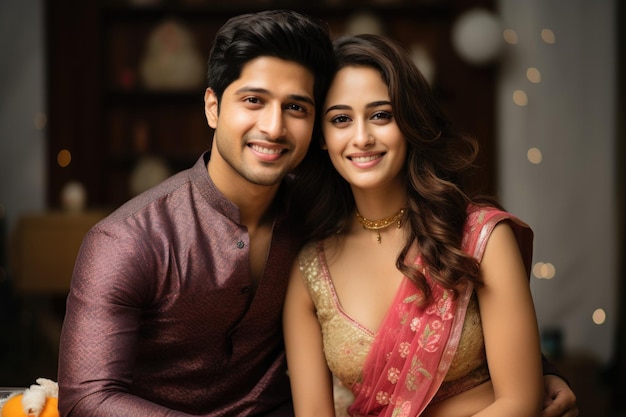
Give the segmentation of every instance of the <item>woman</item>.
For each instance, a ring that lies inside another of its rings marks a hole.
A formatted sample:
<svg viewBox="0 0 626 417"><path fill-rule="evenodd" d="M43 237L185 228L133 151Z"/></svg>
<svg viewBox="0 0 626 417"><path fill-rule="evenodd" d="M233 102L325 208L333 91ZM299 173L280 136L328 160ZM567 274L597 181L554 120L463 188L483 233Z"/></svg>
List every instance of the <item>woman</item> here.
<svg viewBox="0 0 626 417"><path fill-rule="evenodd" d="M336 41L339 68L322 108L323 148L328 153L313 178L301 178L316 197L314 207L302 208L312 242L304 247L293 269L284 312L284 330L296 417L333 415L333 374L355 397L347 413L353 416L539 416L542 408L543 383L538 328L528 281L532 247L532 232L525 223L484 200L472 199L462 182L476 155L476 141L453 131L433 98L427 84L406 53L383 37L361 35Z"/></svg>

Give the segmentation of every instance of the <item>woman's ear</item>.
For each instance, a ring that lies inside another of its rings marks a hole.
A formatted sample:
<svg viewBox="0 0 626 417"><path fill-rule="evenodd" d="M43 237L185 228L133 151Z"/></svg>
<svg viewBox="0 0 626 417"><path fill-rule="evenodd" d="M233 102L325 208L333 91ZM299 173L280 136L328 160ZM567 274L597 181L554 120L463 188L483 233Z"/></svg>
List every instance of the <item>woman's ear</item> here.
<svg viewBox="0 0 626 417"><path fill-rule="evenodd" d="M205 92L204 100L205 104L205 115L208 123L210 127L214 129L217 127L218 115L218 111L219 105L217 97L215 93L211 88L207 88Z"/></svg>
<svg viewBox="0 0 626 417"><path fill-rule="evenodd" d="M328 150L328 148L324 140L323 142L322 140L321 149L326 150Z"/></svg>

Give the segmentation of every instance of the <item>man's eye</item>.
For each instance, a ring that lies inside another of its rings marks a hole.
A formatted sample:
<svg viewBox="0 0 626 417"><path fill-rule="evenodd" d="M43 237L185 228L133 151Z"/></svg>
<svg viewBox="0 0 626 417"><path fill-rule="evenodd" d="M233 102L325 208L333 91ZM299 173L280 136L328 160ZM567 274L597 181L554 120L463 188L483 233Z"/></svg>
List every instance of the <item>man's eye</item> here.
<svg viewBox="0 0 626 417"><path fill-rule="evenodd" d="M287 110L291 110L299 112L306 112L306 110L303 106L296 104L289 104L285 107Z"/></svg>
<svg viewBox="0 0 626 417"><path fill-rule="evenodd" d="M253 104L257 104L261 103L261 100L259 98L255 97L247 97L243 100L246 102Z"/></svg>

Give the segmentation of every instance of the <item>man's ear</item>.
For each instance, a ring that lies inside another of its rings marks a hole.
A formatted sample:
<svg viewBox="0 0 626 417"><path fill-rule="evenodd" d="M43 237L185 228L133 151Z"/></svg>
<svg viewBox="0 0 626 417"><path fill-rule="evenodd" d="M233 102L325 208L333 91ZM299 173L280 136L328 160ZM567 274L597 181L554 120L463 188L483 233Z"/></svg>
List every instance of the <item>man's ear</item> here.
<svg viewBox="0 0 626 417"><path fill-rule="evenodd" d="M205 92L204 100L205 104L205 115L209 126L214 129L217 127L218 115L218 109L219 105L217 97L215 93L211 88L207 88Z"/></svg>

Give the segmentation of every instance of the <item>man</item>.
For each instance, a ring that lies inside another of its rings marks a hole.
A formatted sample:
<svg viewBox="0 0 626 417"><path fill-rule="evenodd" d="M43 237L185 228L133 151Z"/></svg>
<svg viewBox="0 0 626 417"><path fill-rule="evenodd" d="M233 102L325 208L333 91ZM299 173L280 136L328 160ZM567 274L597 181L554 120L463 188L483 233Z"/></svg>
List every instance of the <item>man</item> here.
<svg viewBox="0 0 626 417"><path fill-rule="evenodd" d="M326 25L295 13L277 11L234 17L218 32L209 60L205 110L209 125L215 129L211 151L203 155L194 167L175 176L122 206L87 234L77 260L61 339L59 373L61 415L68 416L173 416L191 414L210 416L292 416L280 322L289 268L298 248L283 207L286 202L283 180L304 158L312 138L317 106L321 105L333 69L334 55Z"/></svg>
<svg viewBox="0 0 626 417"><path fill-rule="evenodd" d="M288 196L285 179L305 157L316 126L315 120L335 64L329 34L324 24L290 11L271 11L234 17L219 30L209 58L208 85L205 95L205 111L208 123L215 130L210 152L205 153L191 169L182 172L130 201L94 227L85 238L76 263L61 340L59 367L59 407L61 416L267 416L293 416L280 324L282 305L291 263L300 246L286 211ZM576 403L561 393L556 402L571 410Z"/></svg>

